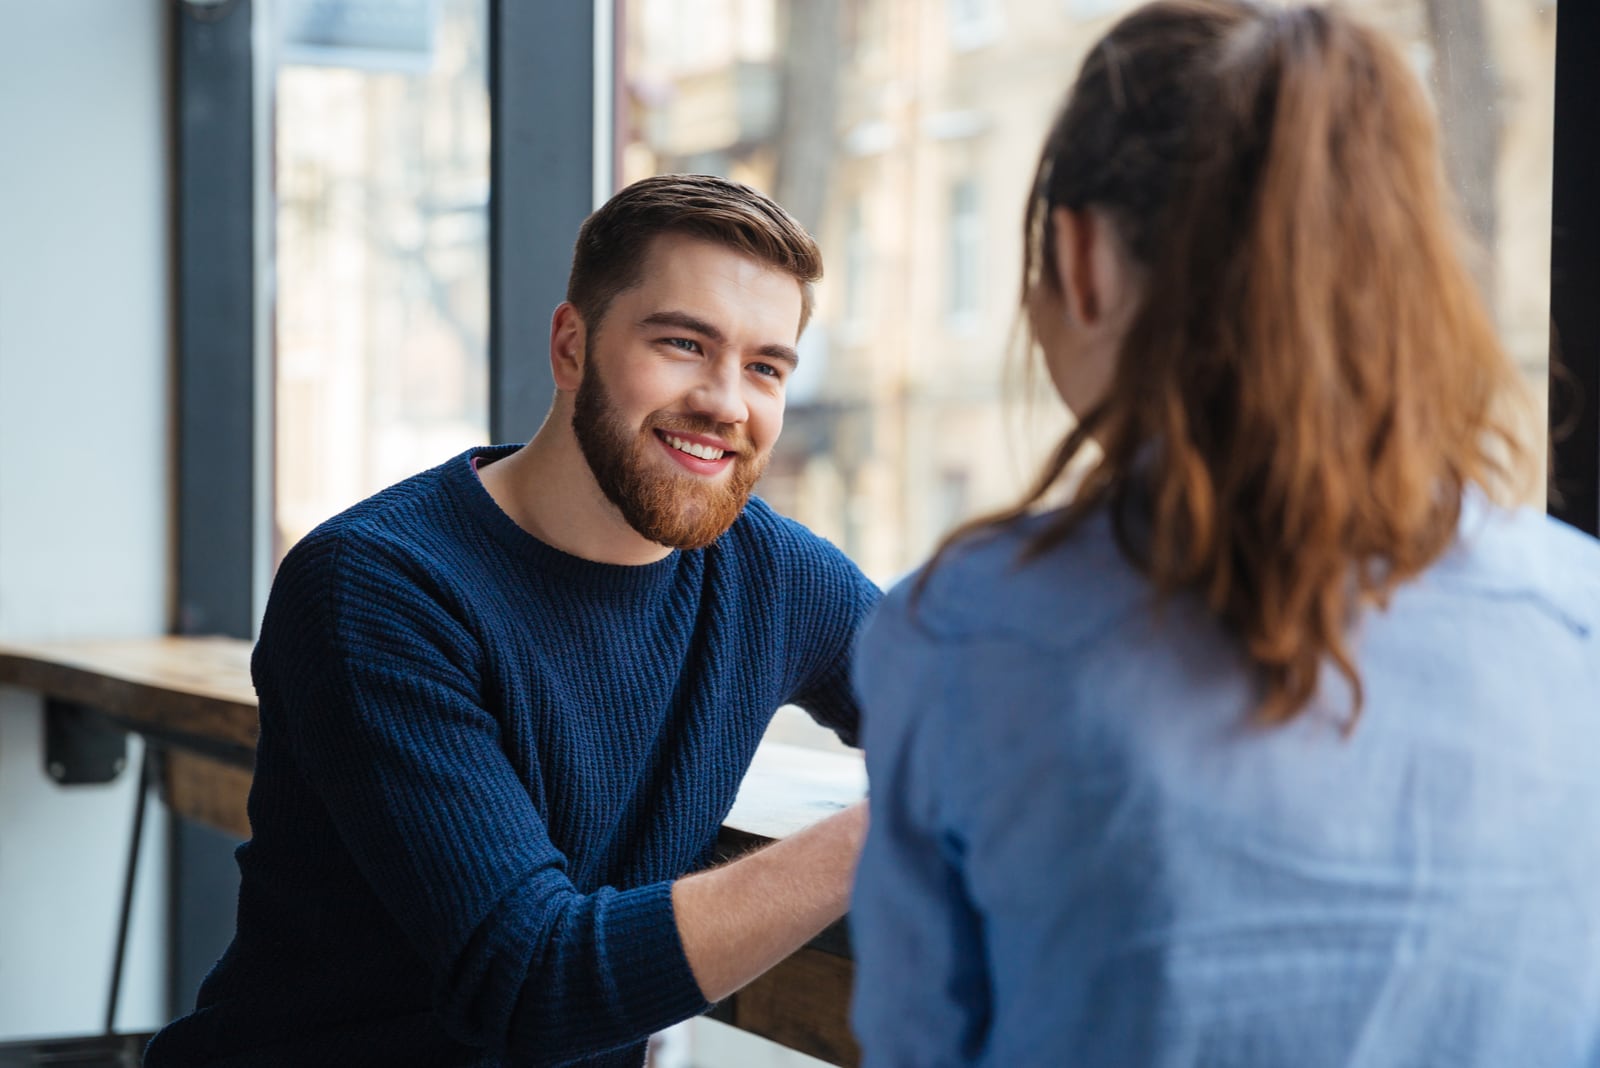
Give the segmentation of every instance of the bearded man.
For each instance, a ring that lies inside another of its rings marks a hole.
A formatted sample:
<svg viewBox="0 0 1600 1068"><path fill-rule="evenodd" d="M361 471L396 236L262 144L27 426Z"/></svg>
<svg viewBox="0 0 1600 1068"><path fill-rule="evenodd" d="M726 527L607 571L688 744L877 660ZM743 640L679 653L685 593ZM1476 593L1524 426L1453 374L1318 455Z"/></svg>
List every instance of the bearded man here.
<svg viewBox="0 0 1600 1068"><path fill-rule="evenodd" d="M252 663L262 719L234 941L203 985L196 1010L153 1039L145 1064L640 1065L650 1033L699 1013L782 959L843 912L867 814L859 805L750 856L701 872L773 711L792 701L853 744L858 717L848 678L853 637L879 592L839 551L749 495L776 442L821 259L811 237L777 205L749 188L706 176L668 176L631 185L584 222L549 342L557 395L547 420L527 445L477 448L373 496L321 526L290 551L276 577Z"/></svg>

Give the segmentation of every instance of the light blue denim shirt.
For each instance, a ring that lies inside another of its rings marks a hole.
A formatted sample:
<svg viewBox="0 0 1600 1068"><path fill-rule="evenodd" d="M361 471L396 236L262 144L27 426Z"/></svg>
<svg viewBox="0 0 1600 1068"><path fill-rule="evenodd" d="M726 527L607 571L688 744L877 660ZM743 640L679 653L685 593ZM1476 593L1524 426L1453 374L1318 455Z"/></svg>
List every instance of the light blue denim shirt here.
<svg viewBox="0 0 1600 1068"><path fill-rule="evenodd" d="M1116 551L1103 513L1047 557L1019 567L1018 550L1042 520L979 539L946 558L914 610L907 581L894 590L861 641L858 666L873 814L850 917L858 964L853 1021L869 1067L962 1065L1150 1068L1154 1066L1536 1068L1600 1064L1600 544L1536 513L1496 510L1471 498L1455 548L1360 625L1355 643L1367 701L1359 721L1347 735L1348 691L1332 678L1318 703L1283 728L1252 726L1258 691L1235 643L1193 598L1152 609L1150 586Z"/></svg>

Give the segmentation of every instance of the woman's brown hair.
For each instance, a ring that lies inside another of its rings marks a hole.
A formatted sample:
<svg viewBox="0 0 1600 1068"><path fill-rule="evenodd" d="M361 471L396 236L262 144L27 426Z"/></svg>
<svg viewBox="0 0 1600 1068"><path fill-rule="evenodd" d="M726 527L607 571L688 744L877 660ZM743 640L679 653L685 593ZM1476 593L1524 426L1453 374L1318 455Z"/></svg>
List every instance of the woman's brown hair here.
<svg viewBox="0 0 1600 1068"><path fill-rule="evenodd" d="M1019 519L1056 487L1092 441L1100 448L1069 503L1027 548L1030 558L1062 544L1091 511L1108 507L1121 551L1148 575L1160 596L1193 589L1237 636L1264 679L1263 721L1284 722L1306 707L1329 660L1351 685L1358 714L1363 690L1349 642L1350 627L1365 604L1380 605L1452 544L1468 484L1512 486L1527 456L1506 416L1505 399L1521 389L1463 258L1467 246L1445 186L1434 124L1424 93L1391 43L1332 7L1271 8L1242 0L1159 0L1125 17L1092 49L1044 145L1025 219L1024 313L1038 285L1059 289L1049 222L1052 209L1097 210L1112 221L1143 287L1107 396L1081 416L1019 505L956 531L945 547L974 530Z"/></svg>

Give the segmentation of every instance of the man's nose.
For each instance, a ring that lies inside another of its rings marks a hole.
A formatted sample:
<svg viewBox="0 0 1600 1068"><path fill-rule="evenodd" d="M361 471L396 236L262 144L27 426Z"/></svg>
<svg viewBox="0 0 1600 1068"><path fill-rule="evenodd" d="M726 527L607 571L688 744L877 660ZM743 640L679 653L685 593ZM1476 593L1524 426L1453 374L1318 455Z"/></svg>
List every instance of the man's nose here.
<svg viewBox="0 0 1600 1068"><path fill-rule="evenodd" d="M689 395L689 405L697 413L721 424L742 424L748 419L748 406L744 397L740 368L737 361L713 361L706 364L703 374Z"/></svg>

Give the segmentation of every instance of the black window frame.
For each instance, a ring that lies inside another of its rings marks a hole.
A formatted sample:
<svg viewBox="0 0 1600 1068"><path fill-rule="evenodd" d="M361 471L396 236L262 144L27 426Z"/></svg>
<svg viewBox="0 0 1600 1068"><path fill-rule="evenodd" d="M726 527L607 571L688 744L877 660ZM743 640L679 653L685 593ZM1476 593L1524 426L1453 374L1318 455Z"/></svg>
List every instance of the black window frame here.
<svg viewBox="0 0 1600 1068"><path fill-rule="evenodd" d="M1567 2L1558 6L1555 82L1555 121L1552 216L1550 387L1551 483L1549 514L1600 538L1600 195L1600 140L1593 133L1600 116L1593 102L1600 99L1600 4Z"/></svg>

